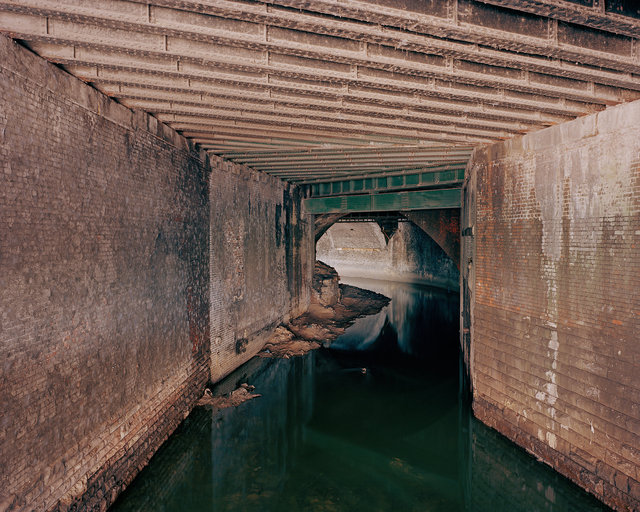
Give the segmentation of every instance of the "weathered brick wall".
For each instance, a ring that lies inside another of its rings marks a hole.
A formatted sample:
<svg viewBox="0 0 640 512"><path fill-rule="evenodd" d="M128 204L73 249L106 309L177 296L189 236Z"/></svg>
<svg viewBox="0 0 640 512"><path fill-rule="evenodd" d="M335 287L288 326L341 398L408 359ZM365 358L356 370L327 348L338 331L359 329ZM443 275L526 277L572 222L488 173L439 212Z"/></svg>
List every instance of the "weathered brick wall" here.
<svg viewBox="0 0 640 512"><path fill-rule="evenodd" d="M471 285L465 307L473 307L471 330L471 372L476 415L618 510L640 510L640 102L635 102L476 151L469 166L471 184L477 180L475 192L476 212L463 212L467 236L474 233L472 245L465 240L463 259L465 286Z"/></svg>
<svg viewBox="0 0 640 512"><path fill-rule="evenodd" d="M249 359L259 351L274 328L282 322L305 311L310 301L310 285L314 262L314 227L311 216L301 216L302 190L280 180L218 158L213 158L210 193L211 218L210 235L210 257L211 279L210 294L211 316L211 379L217 381Z"/></svg>
<svg viewBox="0 0 640 512"><path fill-rule="evenodd" d="M208 166L203 156L193 151L181 137L148 116L124 108L7 39L0 39L0 510L92 509L105 507L181 421L208 380L209 347L208 258Z"/></svg>
<svg viewBox="0 0 640 512"><path fill-rule="evenodd" d="M399 222L397 230L387 243L379 225L374 222L360 222L348 223L334 223L317 242L317 258L335 268L341 276L362 277L409 282L420 282L449 289L457 289L459 285L459 273L455 263L430 236L412 222Z"/></svg>

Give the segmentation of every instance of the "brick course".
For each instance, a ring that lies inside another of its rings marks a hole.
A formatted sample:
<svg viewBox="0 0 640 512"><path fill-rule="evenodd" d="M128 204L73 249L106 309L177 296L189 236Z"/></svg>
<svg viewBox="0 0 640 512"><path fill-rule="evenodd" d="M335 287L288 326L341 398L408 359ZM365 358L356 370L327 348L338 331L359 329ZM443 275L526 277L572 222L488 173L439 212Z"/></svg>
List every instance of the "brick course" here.
<svg viewBox="0 0 640 512"><path fill-rule="evenodd" d="M463 228L473 226L475 235L463 244L463 279L468 298L464 309L472 309L472 321L463 325L473 333L469 353L475 414L619 511L640 509L640 373L640 166L640 101L475 151L468 168L467 207L474 210L463 212Z"/></svg>

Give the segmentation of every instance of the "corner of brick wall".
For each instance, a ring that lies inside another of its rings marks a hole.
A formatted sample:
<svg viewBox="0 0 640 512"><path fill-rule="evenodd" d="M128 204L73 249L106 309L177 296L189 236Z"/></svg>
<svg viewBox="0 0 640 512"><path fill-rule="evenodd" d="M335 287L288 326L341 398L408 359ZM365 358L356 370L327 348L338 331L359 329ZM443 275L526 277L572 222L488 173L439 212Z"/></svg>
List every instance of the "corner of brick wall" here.
<svg viewBox="0 0 640 512"><path fill-rule="evenodd" d="M2 431L0 435L0 508L13 511L50 510L104 510L189 412L209 378L209 163L188 141L147 114L129 110L8 39L0 35L0 338Z"/></svg>
<svg viewBox="0 0 640 512"><path fill-rule="evenodd" d="M473 334L469 350L475 415L619 511L640 510L640 383L638 376L640 316L640 102L634 102L476 151L468 168L475 186L476 209L464 223L472 234L465 245L465 278L470 277L469 303L464 307L472 311L472 320L463 325Z"/></svg>
<svg viewBox="0 0 640 512"><path fill-rule="evenodd" d="M211 347L211 378L215 383L255 355L264 345L275 328L281 323L306 311L309 303L314 254L314 227L312 217L302 215L301 203L304 192L301 188L247 167L211 156L212 172L210 192L210 257L211 279L210 289Z"/></svg>

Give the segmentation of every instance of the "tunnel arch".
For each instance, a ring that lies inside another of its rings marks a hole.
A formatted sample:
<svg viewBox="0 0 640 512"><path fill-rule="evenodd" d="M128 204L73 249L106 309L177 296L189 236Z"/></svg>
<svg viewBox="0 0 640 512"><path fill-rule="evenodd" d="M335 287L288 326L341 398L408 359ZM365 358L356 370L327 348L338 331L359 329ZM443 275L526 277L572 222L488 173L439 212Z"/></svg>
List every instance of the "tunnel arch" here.
<svg viewBox="0 0 640 512"><path fill-rule="evenodd" d="M316 244L316 255L318 259L334 267L341 276L382 279L391 281L418 282L450 289L457 289L459 285L459 269L454 260L426 231L402 215L396 229L388 228L389 224L380 223L371 218L362 218L352 222L335 222L327 228Z"/></svg>
<svg viewBox="0 0 640 512"><path fill-rule="evenodd" d="M460 209L448 208L446 209L420 210L405 212L397 212L397 215L410 221L425 232L453 261L459 270L461 249ZM316 245L320 238L337 222L346 217L354 216L354 214L342 213L315 215L315 241ZM370 213L369 217L376 218L376 213Z"/></svg>

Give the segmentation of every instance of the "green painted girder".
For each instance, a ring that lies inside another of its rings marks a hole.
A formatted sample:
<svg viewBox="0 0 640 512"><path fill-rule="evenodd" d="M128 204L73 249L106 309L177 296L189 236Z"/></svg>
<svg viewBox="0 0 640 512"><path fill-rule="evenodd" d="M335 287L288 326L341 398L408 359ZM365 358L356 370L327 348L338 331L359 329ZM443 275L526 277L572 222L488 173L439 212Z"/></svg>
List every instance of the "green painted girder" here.
<svg viewBox="0 0 640 512"><path fill-rule="evenodd" d="M449 208L461 208L461 189L456 187L451 189L440 189L405 191L356 195L348 195L321 197L314 197L303 200L303 211L307 214L315 214L394 211L423 210Z"/></svg>
<svg viewBox="0 0 640 512"><path fill-rule="evenodd" d="M388 175L368 177L362 177L340 180L332 180L324 182L310 184L313 197L347 194L351 193L380 192L392 190L412 189L445 185L457 185L463 182L465 169L461 168L436 171L427 171L423 170L412 172L407 171L393 175Z"/></svg>

